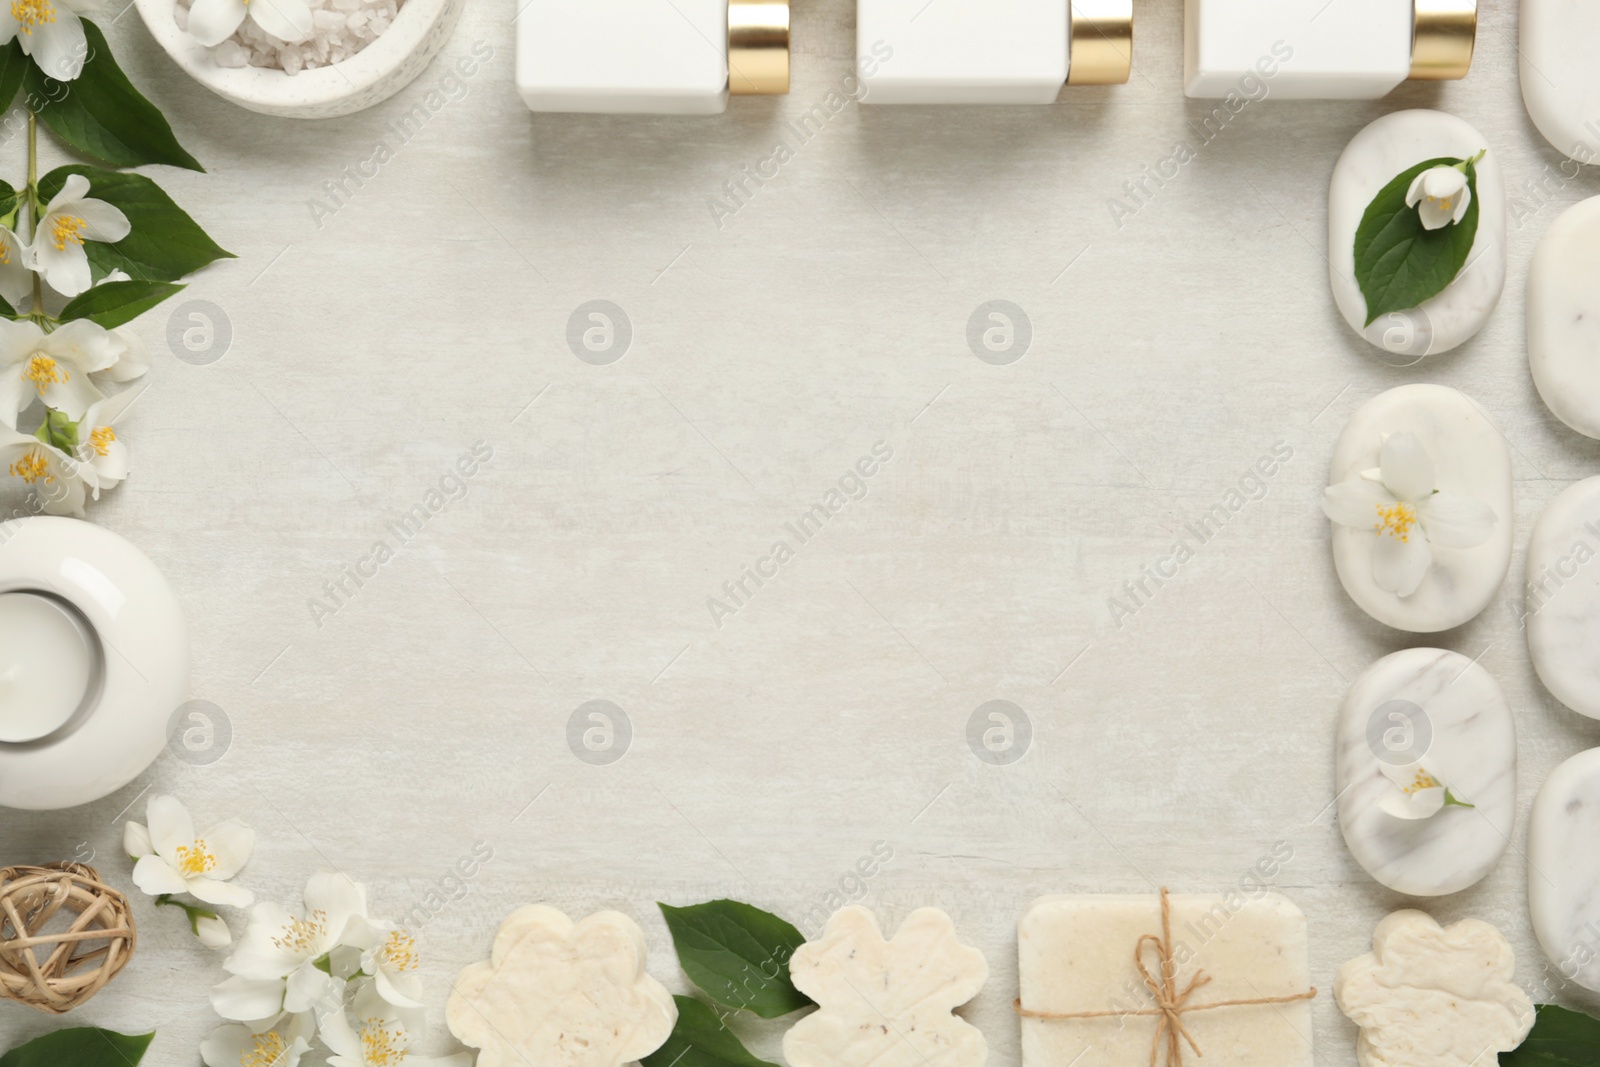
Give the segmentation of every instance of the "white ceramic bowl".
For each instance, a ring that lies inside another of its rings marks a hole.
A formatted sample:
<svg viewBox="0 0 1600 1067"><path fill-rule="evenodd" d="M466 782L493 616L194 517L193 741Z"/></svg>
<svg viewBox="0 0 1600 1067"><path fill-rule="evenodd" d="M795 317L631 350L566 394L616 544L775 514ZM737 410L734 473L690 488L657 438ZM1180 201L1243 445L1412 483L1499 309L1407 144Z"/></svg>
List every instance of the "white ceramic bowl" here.
<svg viewBox="0 0 1600 1067"><path fill-rule="evenodd" d="M80 520L39 516L0 523L0 595L27 592L67 604L90 632L96 665L77 713L48 735L20 743L0 742L0 807L45 810L73 807L108 795L139 776L161 753L168 743L168 724L187 698L190 668L187 629L176 597L156 566L133 545L109 531ZM48 670L69 657L45 657L41 664Z"/></svg>
<svg viewBox="0 0 1600 1067"><path fill-rule="evenodd" d="M174 17L175 0L135 0L143 21L168 54L195 80L227 100L254 112L283 117L312 119L337 117L364 110L394 95L417 77L448 39L463 8L465 0L405 0L391 27L356 55L333 66L300 71L292 76L280 70L256 67L228 68L215 64L208 49L178 27Z"/></svg>

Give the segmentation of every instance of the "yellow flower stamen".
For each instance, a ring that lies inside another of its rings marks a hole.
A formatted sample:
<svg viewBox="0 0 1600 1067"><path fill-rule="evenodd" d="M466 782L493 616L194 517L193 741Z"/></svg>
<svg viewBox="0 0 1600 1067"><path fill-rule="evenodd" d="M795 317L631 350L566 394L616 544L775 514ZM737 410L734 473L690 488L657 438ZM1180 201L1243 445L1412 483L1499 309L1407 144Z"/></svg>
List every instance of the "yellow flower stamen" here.
<svg viewBox="0 0 1600 1067"><path fill-rule="evenodd" d="M1378 519L1374 527L1379 534L1385 534L1404 543L1408 543L1411 532L1418 522L1418 517L1414 507L1403 502L1397 502L1391 505L1376 505Z"/></svg>
<svg viewBox="0 0 1600 1067"><path fill-rule="evenodd" d="M379 958L392 970L404 973L418 969L420 965L420 957L417 949L415 937L400 931L392 931L379 953Z"/></svg>
<svg viewBox="0 0 1600 1067"><path fill-rule="evenodd" d="M49 385L66 383L71 379L70 374L60 368L56 361L49 357L35 354L26 364L23 374L24 378L35 386L38 393L42 396Z"/></svg>
<svg viewBox="0 0 1600 1067"><path fill-rule="evenodd" d="M282 935L272 941L278 948L300 955L308 955L326 936L326 912L318 909L305 918L294 918L284 927Z"/></svg>
<svg viewBox="0 0 1600 1067"><path fill-rule="evenodd" d="M279 1067L287 1058L288 1045L282 1035L275 1031L254 1036L252 1043L243 1050L240 1056L240 1067Z"/></svg>
<svg viewBox="0 0 1600 1067"><path fill-rule="evenodd" d="M390 1029L381 1019L371 1018L363 1023L361 1031L363 1058L368 1067L395 1067L407 1059L409 1043L404 1040L406 1036L403 1030Z"/></svg>
<svg viewBox="0 0 1600 1067"><path fill-rule="evenodd" d="M11 262L10 248L4 242L0 242L0 265L9 265Z"/></svg>
<svg viewBox="0 0 1600 1067"><path fill-rule="evenodd" d="M48 462L42 450L36 448L31 450L11 465L9 469L12 475L23 479L26 484L33 485L42 480L45 484L53 484L55 480L49 468Z"/></svg>
<svg viewBox="0 0 1600 1067"><path fill-rule="evenodd" d="M56 10L50 0L12 0L10 9L12 16L19 24L19 28L22 33L31 35L36 26L54 23L56 19Z"/></svg>
<svg viewBox="0 0 1600 1067"><path fill-rule="evenodd" d="M195 877L206 874L216 867L216 857L210 852L204 839L197 839L192 846L178 846L176 852L178 860L178 871L188 877Z"/></svg>
<svg viewBox="0 0 1600 1067"><path fill-rule="evenodd" d="M68 243L80 246L84 243L83 229L87 226L86 220L81 217L68 215L58 215L53 218L51 226L51 235L52 241L58 251L64 251Z"/></svg>
<svg viewBox="0 0 1600 1067"><path fill-rule="evenodd" d="M93 429L90 435L91 445L99 456L104 457L108 455L110 444L117 440L115 432L110 426Z"/></svg>
<svg viewBox="0 0 1600 1067"><path fill-rule="evenodd" d="M1441 784L1430 774L1419 767L1416 771L1410 785L1404 787L1403 791L1409 796L1428 789L1440 788Z"/></svg>

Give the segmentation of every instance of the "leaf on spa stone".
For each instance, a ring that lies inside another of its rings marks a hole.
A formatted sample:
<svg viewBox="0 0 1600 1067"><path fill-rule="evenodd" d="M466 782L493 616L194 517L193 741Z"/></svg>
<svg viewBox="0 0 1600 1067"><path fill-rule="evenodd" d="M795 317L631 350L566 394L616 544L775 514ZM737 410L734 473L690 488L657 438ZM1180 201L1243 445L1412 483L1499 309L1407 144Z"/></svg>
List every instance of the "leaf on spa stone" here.
<svg viewBox="0 0 1600 1067"><path fill-rule="evenodd" d="M1367 326L1386 313L1414 308L1442 291L1460 274L1474 243L1480 215L1475 166L1468 162L1465 172L1471 199L1462 221L1433 230L1424 229L1418 210L1405 204L1412 181L1424 171L1437 166L1455 166L1463 160L1443 157L1424 161L1404 171L1383 187L1367 208L1356 233L1354 246L1355 278L1367 304Z"/></svg>
<svg viewBox="0 0 1600 1067"><path fill-rule="evenodd" d="M65 322L80 319L88 319L107 329L124 324L149 310L183 289L183 285L166 282L128 281L101 282L71 300L63 309L59 316L60 321Z"/></svg>
<svg viewBox="0 0 1600 1067"><path fill-rule="evenodd" d="M754 1056L743 1044L711 1007L696 999L674 995L678 1010L678 1019L671 1034L661 1048L640 1060L643 1067L777 1067Z"/></svg>
<svg viewBox="0 0 1600 1067"><path fill-rule="evenodd" d="M74 149L115 166L128 167L162 164L199 171L205 170L196 159L181 147L163 114L135 88L117 64L101 30L85 18L83 25L87 40L87 58L79 78L64 82L51 78L30 61L25 67L23 84L30 103L45 126Z"/></svg>
<svg viewBox="0 0 1600 1067"><path fill-rule="evenodd" d="M0 50L0 115L9 109L22 85L25 72L31 62L22 51L19 40L14 38Z"/></svg>
<svg viewBox="0 0 1600 1067"><path fill-rule="evenodd" d="M85 1027L64 1029L47 1034L14 1049L0 1057L0 1067L134 1067L138 1066L155 1034L126 1035L103 1029Z"/></svg>
<svg viewBox="0 0 1600 1067"><path fill-rule="evenodd" d="M814 1003L791 982L787 965L795 950L805 943L805 937L789 922L753 906L725 899L679 909L659 903L686 976L715 1001L732 1008L750 1011L763 1018L776 1018Z"/></svg>
<svg viewBox="0 0 1600 1067"><path fill-rule="evenodd" d="M1500 1067L1593 1067L1600 1062L1600 1021L1586 1014L1554 1005L1537 1005L1535 1023L1527 1038L1517 1049L1499 1056Z"/></svg>
<svg viewBox="0 0 1600 1067"><path fill-rule="evenodd" d="M70 174L79 174L90 182L89 196L106 201L126 214L132 230L124 240L113 244L89 241L84 246L97 280L118 268L137 281L176 281L217 260L234 256L215 243L202 228L150 179L142 175L123 173L86 165L70 165L54 169L40 179L40 197L47 202L59 192Z"/></svg>

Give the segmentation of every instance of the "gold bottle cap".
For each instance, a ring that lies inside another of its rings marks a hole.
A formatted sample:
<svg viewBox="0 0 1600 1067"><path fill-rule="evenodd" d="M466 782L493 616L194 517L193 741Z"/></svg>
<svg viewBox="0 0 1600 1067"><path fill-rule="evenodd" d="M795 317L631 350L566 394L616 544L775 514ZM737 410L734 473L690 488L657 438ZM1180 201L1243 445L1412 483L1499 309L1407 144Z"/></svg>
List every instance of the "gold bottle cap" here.
<svg viewBox="0 0 1600 1067"><path fill-rule="evenodd" d="M728 33L729 92L734 95L784 95L790 91L790 10L788 0L729 0Z"/></svg>
<svg viewBox="0 0 1600 1067"><path fill-rule="evenodd" d="M1409 75L1410 80L1459 80L1467 75L1474 52L1477 23L1477 0L1414 0L1414 25L1411 69Z"/></svg>
<svg viewBox="0 0 1600 1067"><path fill-rule="evenodd" d="M1130 78L1133 37L1133 21L1132 0L1069 0L1069 48L1068 85L1105 85L1126 83Z"/></svg>

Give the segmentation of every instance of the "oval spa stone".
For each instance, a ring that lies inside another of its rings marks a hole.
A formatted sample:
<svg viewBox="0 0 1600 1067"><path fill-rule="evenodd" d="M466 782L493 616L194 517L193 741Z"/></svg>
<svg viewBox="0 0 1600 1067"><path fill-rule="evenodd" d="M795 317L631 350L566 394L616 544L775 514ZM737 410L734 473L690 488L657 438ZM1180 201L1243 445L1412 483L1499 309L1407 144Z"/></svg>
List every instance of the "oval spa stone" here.
<svg viewBox="0 0 1600 1067"><path fill-rule="evenodd" d="M1537 795L1530 818L1528 858L1529 876L1529 910L1533 929L1546 955L1560 970L1562 976L1592 990L1600 991L1600 894L1594 891L1600 883L1600 850L1594 846L1600 835L1600 749L1590 749L1568 759L1550 773Z"/></svg>
<svg viewBox="0 0 1600 1067"><path fill-rule="evenodd" d="M1530 265L1527 292L1527 329L1530 369L1538 391L1551 411L1569 427L1589 437L1600 438L1600 288L1594 281L1600 277L1600 197L1593 197L1571 207L1556 219L1539 243Z"/></svg>
<svg viewBox="0 0 1600 1067"><path fill-rule="evenodd" d="M1500 589L1509 568L1514 530L1511 459L1506 438L1477 404L1453 388L1429 384L1409 384L1380 393L1352 415L1335 445L1329 485L1360 477L1363 472L1378 467L1382 440L1387 434L1412 433L1420 439L1435 468L1435 489L1473 497L1493 508L1497 521L1487 540L1473 548L1432 547L1433 561L1417 590L1405 598L1379 587L1373 575L1373 556L1378 536L1375 531L1332 525L1332 554L1341 583L1356 604L1381 623L1408 632L1433 633L1460 626L1481 613Z"/></svg>
<svg viewBox="0 0 1600 1067"><path fill-rule="evenodd" d="M1370 343L1415 362L1428 355L1449 351L1475 335L1485 324L1501 296L1506 273L1506 200L1497 153L1491 148L1477 164L1478 230L1465 267L1444 290L1411 310L1388 313L1366 327L1366 302L1355 279L1354 241L1361 219L1376 194L1399 174L1432 157L1470 158L1488 146L1486 139L1465 121L1436 110L1408 110L1385 115L1365 127L1349 142L1334 169L1329 196L1329 245L1330 281L1337 306L1349 325Z"/></svg>
<svg viewBox="0 0 1600 1067"><path fill-rule="evenodd" d="M1551 502L1535 526L1528 549L1526 568L1526 595L1524 621L1530 655L1538 675L1550 693L1572 710L1592 718L1600 718L1600 575L1600 477L1592 477L1568 487Z"/></svg>
<svg viewBox="0 0 1600 1067"><path fill-rule="evenodd" d="M1335 769L1339 824L1352 855L1376 881L1402 894L1432 897L1462 891L1480 881L1496 863L1509 842L1516 816L1516 743L1514 718L1500 688L1487 671L1459 653L1437 649L1411 648L1389 655L1369 667L1352 685L1339 712ZM1382 764L1399 767L1419 762L1459 799L1475 807L1447 806L1427 819L1403 819L1385 812L1379 805L1401 790L1383 772Z"/></svg>
<svg viewBox="0 0 1600 1067"><path fill-rule="evenodd" d="M1569 158L1588 164L1600 154L1600 64L1595 60L1600 51L1600 6L1589 0L1522 0L1518 44L1520 83L1525 106L1535 126L1552 146Z"/></svg>

